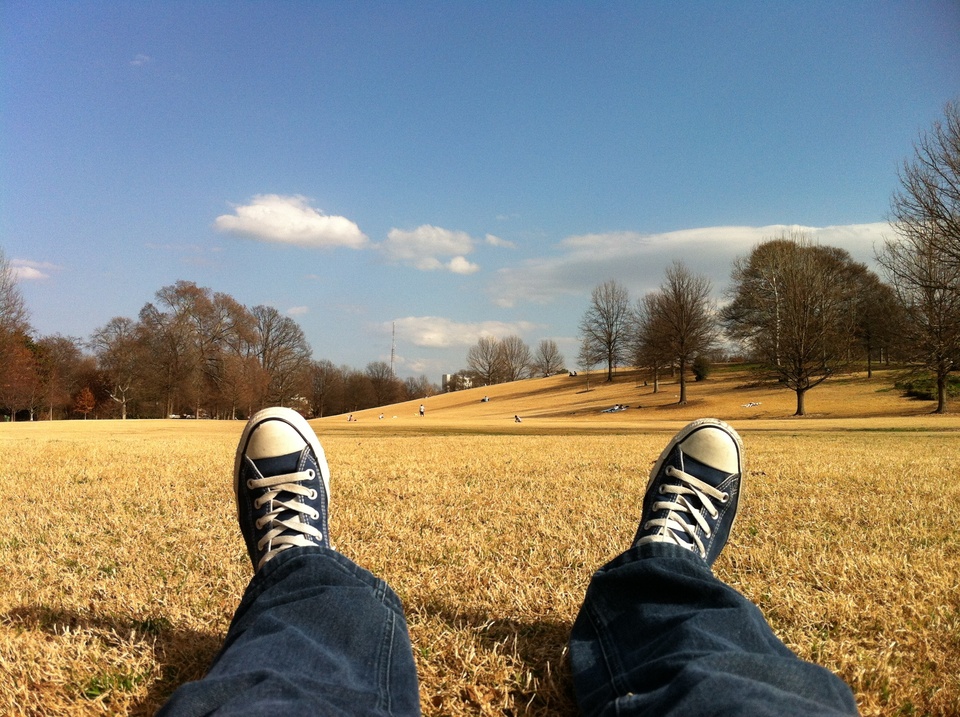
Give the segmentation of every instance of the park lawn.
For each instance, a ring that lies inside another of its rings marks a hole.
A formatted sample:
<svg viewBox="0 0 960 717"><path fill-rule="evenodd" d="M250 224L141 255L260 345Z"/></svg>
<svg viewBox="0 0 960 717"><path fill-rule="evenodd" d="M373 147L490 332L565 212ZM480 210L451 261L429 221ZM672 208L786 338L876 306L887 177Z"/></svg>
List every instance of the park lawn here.
<svg viewBox="0 0 960 717"><path fill-rule="evenodd" d="M929 416L930 403L907 401L876 380L854 377L810 391L808 418L792 418L791 394L768 387L750 387L742 374L690 386L691 406L672 408L629 375L610 386L581 375L529 381L428 398L425 419L415 415L418 402L372 411L314 421L333 471L331 533L336 548L390 582L406 604L426 715L574 715L565 644L591 573L626 547L634 532L649 467L673 432L691 418L712 414L731 421L745 438L747 474L739 521L715 572L759 605L780 637L795 651L836 671L854 687L863 715L960 714L960 489L955 477L960 460L960 415ZM0 425L0 486L12 504L0 542L0 714L152 714L179 683L200 677L216 651L252 571L235 525L231 469L242 422L178 421L70 422ZM613 415L599 412L613 403L644 406Z"/></svg>

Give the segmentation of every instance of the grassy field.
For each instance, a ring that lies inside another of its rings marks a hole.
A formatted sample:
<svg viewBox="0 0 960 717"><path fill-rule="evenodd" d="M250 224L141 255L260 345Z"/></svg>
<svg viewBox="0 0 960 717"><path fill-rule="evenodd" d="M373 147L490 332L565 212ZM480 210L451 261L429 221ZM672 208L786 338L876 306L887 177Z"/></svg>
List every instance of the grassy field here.
<svg viewBox="0 0 960 717"><path fill-rule="evenodd" d="M415 417L417 402L358 414L356 423L335 417L314 422L332 467L333 505L331 532L337 549L391 582L405 603L421 681L422 704L426 715L573 715L565 643L592 571L624 549L633 535L648 468L672 433L692 418L712 414L732 422L746 440L748 478L737 528L715 571L759 605L780 637L799 654L835 670L854 687L863 715L960 715L960 437L960 415L930 416L930 404L901 399L885 378L850 377L809 393L807 419L792 418L792 394L753 385L744 374L725 373L691 388L691 406L671 407L672 385L656 396L629 374L612 385L565 376L429 398L425 419ZM10 505L0 541L0 714L152 714L179 683L200 677L218 647L252 570L235 526L231 461L242 423L181 421L77 422L0 425L0 486ZM633 406L620 414L599 413L614 402Z"/></svg>

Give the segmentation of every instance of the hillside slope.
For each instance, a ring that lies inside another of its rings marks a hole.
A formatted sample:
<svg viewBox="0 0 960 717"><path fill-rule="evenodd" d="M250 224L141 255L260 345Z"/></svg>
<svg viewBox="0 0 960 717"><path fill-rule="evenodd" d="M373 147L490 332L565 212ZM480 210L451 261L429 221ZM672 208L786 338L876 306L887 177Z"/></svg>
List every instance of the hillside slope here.
<svg viewBox="0 0 960 717"><path fill-rule="evenodd" d="M758 382L752 372L739 365L718 368L706 382L689 382L687 405L677 405L679 387L673 378L661 382L659 393L645 383L639 371L625 370L618 373L613 383L607 383L603 372L580 373L576 378L565 374L455 392L355 413L352 418L362 424L387 422L399 426L474 426L479 429L514 423L514 416L520 416L523 426L553 424L597 429L656 423L672 424L710 415L735 422L756 421L756 428L767 422L878 419L884 426L905 426L954 428L960 426L960 415L931 416L934 403L905 398L893 387L895 371L876 371L870 380L862 372L833 378L807 393L806 417L793 417L796 407L796 394L773 383ZM346 422L346 415L321 419L325 423ZM613 414L603 412L618 403L629 407ZM422 402L427 414L421 422L417 409Z"/></svg>

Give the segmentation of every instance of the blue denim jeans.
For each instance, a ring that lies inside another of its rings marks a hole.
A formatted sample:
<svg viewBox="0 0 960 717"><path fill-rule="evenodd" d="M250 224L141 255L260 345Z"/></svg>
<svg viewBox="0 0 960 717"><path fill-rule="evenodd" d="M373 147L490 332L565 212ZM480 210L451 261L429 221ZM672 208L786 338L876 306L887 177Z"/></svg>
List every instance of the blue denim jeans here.
<svg viewBox="0 0 960 717"><path fill-rule="evenodd" d="M204 679L182 685L158 714L183 716L212 714L289 716L308 715L420 715L417 676L407 626L399 599L387 584L334 550L320 547L288 549L263 566L248 586L229 629L223 647Z"/></svg>
<svg viewBox="0 0 960 717"><path fill-rule="evenodd" d="M735 590L719 581L694 554L677 546L657 544L630 549L594 574L569 642L574 689L584 717L599 715L853 715L858 710L851 691L839 678L822 668L800 660L776 638L758 609ZM234 617L224 645L205 679L180 686L160 714L189 716L216 713L236 715L412 715L420 714L416 670L401 604L391 588L335 551L323 548L293 548L275 557L253 578Z"/></svg>
<svg viewBox="0 0 960 717"><path fill-rule="evenodd" d="M632 548L599 570L593 577L570 637L570 656L574 688L583 717L615 715L742 715L779 717L858 714L856 703L850 688L830 671L799 659L774 634L758 608L738 592L720 581L697 555L676 545L653 544Z"/></svg>

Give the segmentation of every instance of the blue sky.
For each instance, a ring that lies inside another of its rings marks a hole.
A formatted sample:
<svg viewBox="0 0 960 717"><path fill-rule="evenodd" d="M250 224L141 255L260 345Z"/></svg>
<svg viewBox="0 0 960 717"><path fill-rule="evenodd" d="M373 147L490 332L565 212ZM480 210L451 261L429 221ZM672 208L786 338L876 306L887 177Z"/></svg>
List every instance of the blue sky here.
<svg viewBox="0 0 960 717"><path fill-rule="evenodd" d="M869 263L876 243L891 233L885 222L898 166L949 100L960 97L960 1L903 2L271 2L7 2L0 11L0 247L15 264L36 331L85 337L115 315L134 316L159 288L183 278L232 295L246 305L269 304L297 318L318 357L359 367L389 357L394 322L398 374L430 377L464 367L466 351L481 335L521 335L532 347L542 338L556 339L571 365L575 362L577 325L596 283L617 278L637 297L658 286L670 261L681 260L712 279L718 299L728 284L731 261L763 239L795 225Z"/></svg>

